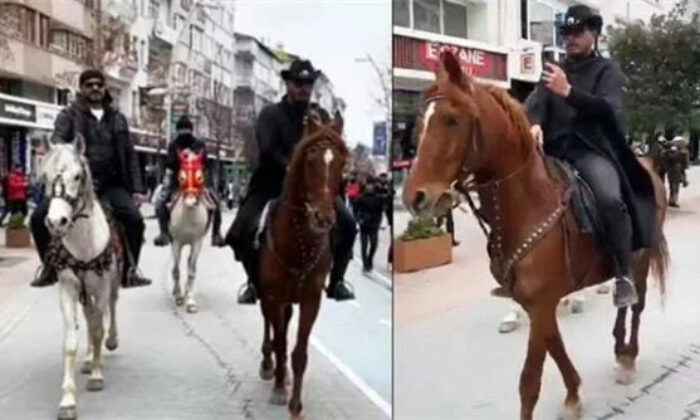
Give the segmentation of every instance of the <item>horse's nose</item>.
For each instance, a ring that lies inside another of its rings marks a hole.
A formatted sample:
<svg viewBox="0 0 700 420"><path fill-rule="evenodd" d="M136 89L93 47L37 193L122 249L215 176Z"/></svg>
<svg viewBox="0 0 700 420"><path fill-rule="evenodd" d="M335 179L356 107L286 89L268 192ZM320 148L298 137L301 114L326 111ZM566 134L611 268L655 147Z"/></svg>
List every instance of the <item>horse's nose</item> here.
<svg viewBox="0 0 700 420"><path fill-rule="evenodd" d="M414 212L420 212L427 205L428 201L428 195L426 191L422 189L416 190L416 192L413 200L411 206Z"/></svg>
<svg viewBox="0 0 700 420"><path fill-rule="evenodd" d="M61 217L60 221L59 222L59 226L63 227L64 226L67 224L68 220L66 217Z"/></svg>

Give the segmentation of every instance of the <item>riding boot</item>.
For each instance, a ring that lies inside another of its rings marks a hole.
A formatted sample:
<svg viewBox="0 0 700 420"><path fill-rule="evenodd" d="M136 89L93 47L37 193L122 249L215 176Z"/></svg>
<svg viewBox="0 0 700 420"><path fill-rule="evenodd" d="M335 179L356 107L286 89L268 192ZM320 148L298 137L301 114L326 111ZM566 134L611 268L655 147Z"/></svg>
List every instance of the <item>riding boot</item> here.
<svg viewBox="0 0 700 420"><path fill-rule="evenodd" d="M613 301L615 306L619 308L630 306L638 302L638 298L634 282L629 275L632 251L632 228L630 216L624 204L615 221L610 219L607 228L609 245L612 251L616 274L615 289L613 295ZM613 215L608 212L608 216L613 219Z"/></svg>
<svg viewBox="0 0 700 420"><path fill-rule="evenodd" d="M164 200L159 200L156 206L156 214L158 221L160 232L159 236L154 239L154 245L159 247L168 245L171 240L169 233L169 212L166 205Z"/></svg>
<svg viewBox="0 0 700 420"><path fill-rule="evenodd" d="M327 297L338 301L351 300L355 299L355 295L353 291L344 280L344 276L348 266L352 258L352 255L343 255L336 250L330 276L330 281L327 290Z"/></svg>
<svg viewBox="0 0 700 420"><path fill-rule="evenodd" d="M216 208L213 212L212 242L212 246L217 247L225 247L226 243L222 236L220 232L222 220L221 211L218 202Z"/></svg>
<svg viewBox="0 0 700 420"><path fill-rule="evenodd" d="M247 250L242 261L245 270L248 276L248 282L240 289L238 296L238 304L247 304L254 305L258 299L259 279L259 252L256 250Z"/></svg>

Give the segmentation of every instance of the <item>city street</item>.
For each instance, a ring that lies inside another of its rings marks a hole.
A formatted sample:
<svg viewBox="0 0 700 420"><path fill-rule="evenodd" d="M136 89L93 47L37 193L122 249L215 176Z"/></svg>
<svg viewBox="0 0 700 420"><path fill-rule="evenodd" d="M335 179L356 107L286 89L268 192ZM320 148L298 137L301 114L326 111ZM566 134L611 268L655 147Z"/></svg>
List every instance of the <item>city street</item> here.
<svg viewBox="0 0 700 420"><path fill-rule="evenodd" d="M463 243L455 250L453 265L395 277L395 415L401 419L464 419L477 420L518 418L520 406L518 390L519 375L525 358L528 331L526 318L519 329L509 334L499 334L497 326L511 305L508 300L491 297L488 292L497 284L489 274L485 240L473 216L456 210L457 239ZM586 291L587 300L582 314L563 313L559 323L568 352L582 379L583 418L588 419L680 420L700 417L700 333L698 329L700 285L697 274L697 242L700 235L700 167L689 171L690 187L681 191L680 201L681 209L671 209L665 230L672 257L667 299L662 309L657 288L651 284L641 323L637 382L628 386L617 385L614 380L613 328L614 314L611 295L597 295L593 289ZM537 419L555 419L566 395L560 373L551 358L547 358L540 397L535 413ZM409 217L404 210L396 214L397 233L402 230Z"/></svg>
<svg viewBox="0 0 700 420"><path fill-rule="evenodd" d="M288 419L286 408L268 404L272 384L258 378L262 333L262 319L258 307L238 305L234 298L245 279L241 265L234 261L230 249L210 249L208 242L200 257L196 284L199 309L198 314L188 314L173 304L169 274L172 261L169 248L156 248L151 244L156 232L155 220L149 218L141 266L144 273L155 280L149 288L122 291L117 311L120 331L120 346L117 351L106 355L105 388L100 394L85 391L85 376L78 380L78 414L82 419ZM348 280L354 285L358 299L349 303L339 303L325 299L313 334L303 398L306 419L383 419L389 417L391 404L391 296L386 279L369 279L361 274L361 265L354 261L348 271ZM61 391L63 329L56 288L33 289L28 286L37 264L33 250L15 251L0 247L0 381L0 418L43 419L55 418ZM81 318L80 355L84 354L84 323ZM295 342L296 315L290 333L290 346ZM224 230L230 225L233 214L224 214Z"/></svg>

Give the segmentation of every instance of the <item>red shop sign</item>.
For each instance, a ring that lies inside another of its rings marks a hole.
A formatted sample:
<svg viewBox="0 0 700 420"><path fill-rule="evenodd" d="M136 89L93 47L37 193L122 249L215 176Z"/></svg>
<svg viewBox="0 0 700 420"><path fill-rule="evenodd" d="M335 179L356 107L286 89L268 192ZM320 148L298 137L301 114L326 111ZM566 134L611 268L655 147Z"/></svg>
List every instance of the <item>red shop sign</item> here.
<svg viewBox="0 0 700 420"><path fill-rule="evenodd" d="M478 77L502 81L507 81L507 54L460 46L429 41L396 35L393 38L393 61L395 67L418 70L434 71L436 66L443 51L451 51L458 60L466 73Z"/></svg>

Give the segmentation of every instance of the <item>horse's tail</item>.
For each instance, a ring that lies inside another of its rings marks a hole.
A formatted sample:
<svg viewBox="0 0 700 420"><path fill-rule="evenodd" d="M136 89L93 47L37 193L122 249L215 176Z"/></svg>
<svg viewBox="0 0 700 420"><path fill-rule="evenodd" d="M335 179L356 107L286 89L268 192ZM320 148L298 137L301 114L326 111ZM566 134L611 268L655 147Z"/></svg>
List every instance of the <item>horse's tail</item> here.
<svg viewBox="0 0 700 420"><path fill-rule="evenodd" d="M650 267L652 275L655 277L658 285L661 297L662 305L665 300L666 292L666 283L670 257L667 242L664 233L660 231L657 243L647 251L650 259Z"/></svg>

